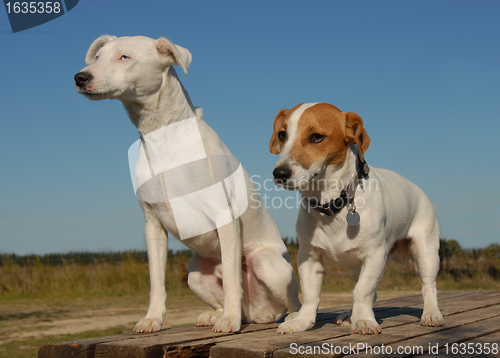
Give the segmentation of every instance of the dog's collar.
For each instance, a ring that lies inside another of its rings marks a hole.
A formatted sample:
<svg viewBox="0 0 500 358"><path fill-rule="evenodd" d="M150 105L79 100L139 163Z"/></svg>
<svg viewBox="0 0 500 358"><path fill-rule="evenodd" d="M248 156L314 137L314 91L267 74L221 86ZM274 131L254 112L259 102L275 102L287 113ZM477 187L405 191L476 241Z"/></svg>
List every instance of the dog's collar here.
<svg viewBox="0 0 500 358"><path fill-rule="evenodd" d="M354 198L354 194L358 185L360 180L368 177L369 171L369 167L366 162L367 161L362 162L358 154L357 159L357 165L358 169L357 171L349 182L343 189L339 197L333 199L329 202L324 204L320 204L316 198L312 198L308 199L310 207L314 210L324 214L327 216L331 216L339 212L349 203L353 203Z"/></svg>

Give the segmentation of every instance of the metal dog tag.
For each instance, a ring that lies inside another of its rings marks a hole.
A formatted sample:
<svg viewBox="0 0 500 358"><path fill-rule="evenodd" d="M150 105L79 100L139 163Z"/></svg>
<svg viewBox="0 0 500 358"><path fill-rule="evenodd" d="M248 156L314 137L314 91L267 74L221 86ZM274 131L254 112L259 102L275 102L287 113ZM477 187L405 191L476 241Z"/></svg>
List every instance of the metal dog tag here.
<svg viewBox="0 0 500 358"><path fill-rule="evenodd" d="M356 211L355 205L352 203L351 202L348 206L348 212L346 217L348 225L354 227L358 225L360 221L360 216Z"/></svg>
<svg viewBox="0 0 500 358"><path fill-rule="evenodd" d="M353 213L348 212L346 217L348 225L354 227L358 225L360 221L360 215L356 212L351 212Z"/></svg>

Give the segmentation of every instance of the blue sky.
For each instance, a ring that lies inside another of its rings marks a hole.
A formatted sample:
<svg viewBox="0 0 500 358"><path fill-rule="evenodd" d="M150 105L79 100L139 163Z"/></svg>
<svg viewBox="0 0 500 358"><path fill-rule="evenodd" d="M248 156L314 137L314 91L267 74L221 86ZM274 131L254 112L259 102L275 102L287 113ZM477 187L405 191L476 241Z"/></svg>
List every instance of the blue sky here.
<svg viewBox="0 0 500 358"><path fill-rule="evenodd" d="M206 119L258 183L271 189L269 180L277 158L267 151L276 112L303 102L330 102L344 111L358 112L372 141L365 157L370 165L395 170L421 187L435 204L443 238L456 239L464 248L485 247L500 240L500 191L495 182L500 175L498 163L500 122L500 33L498 1L247 1L81 1L70 13L35 28L12 35L5 9L0 11L1 77L0 90L0 251L20 254L96 250L144 249L143 216L133 192L126 151L139 136L119 101L91 102L75 92L73 77L84 65L86 51L95 38L103 34L166 37L191 51L193 58L187 79L177 70L195 105L203 107ZM296 209L270 209L283 236L295 236ZM294 194L261 189L269 205ZM181 247L171 239L171 248Z"/></svg>

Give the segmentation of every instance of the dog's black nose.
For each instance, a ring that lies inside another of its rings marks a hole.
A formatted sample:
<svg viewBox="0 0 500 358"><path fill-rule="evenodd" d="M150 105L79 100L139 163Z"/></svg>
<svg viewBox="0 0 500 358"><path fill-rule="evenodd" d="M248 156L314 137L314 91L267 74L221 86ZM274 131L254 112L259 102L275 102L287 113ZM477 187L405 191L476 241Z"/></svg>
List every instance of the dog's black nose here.
<svg viewBox="0 0 500 358"><path fill-rule="evenodd" d="M273 177L274 175L275 180L284 181L288 180L291 176L292 174L292 170L287 166L282 166L275 168L273 172Z"/></svg>
<svg viewBox="0 0 500 358"><path fill-rule="evenodd" d="M86 72L79 72L74 76L75 84L79 87L81 87L85 85L92 79L92 75Z"/></svg>

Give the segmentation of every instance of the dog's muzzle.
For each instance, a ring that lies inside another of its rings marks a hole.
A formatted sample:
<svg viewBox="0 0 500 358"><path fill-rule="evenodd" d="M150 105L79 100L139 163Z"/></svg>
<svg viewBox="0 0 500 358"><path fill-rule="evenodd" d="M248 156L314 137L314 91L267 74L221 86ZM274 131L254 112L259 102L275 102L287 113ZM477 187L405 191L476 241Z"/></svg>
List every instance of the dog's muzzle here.
<svg viewBox="0 0 500 358"><path fill-rule="evenodd" d="M279 166L274 169L273 173L275 184L280 185L285 185L292 175L292 170L287 166Z"/></svg>
<svg viewBox="0 0 500 358"><path fill-rule="evenodd" d="M82 87L88 84L92 79L93 78L91 74L86 72L78 72L74 77L75 82L76 86L81 87Z"/></svg>

